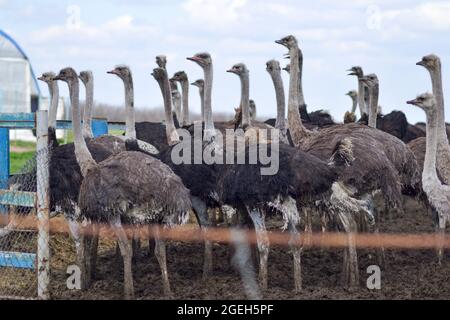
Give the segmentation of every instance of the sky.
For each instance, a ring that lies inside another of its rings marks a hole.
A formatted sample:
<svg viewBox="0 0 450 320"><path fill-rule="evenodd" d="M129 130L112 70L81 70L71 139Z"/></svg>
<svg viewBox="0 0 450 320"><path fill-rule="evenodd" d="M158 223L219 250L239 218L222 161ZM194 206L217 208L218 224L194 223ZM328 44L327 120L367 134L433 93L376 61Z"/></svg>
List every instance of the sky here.
<svg viewBox="0 0 450 320"><path fill-rule="evenodd" d="M287 50L273 42L289 34L296 35L304 55L304 95L310 111L321 109L328 110L338 122L343 120L343 114L351 107L351 101L344 93L357 88L356 78L347 76L346 70L355 65L361 65L366 73L376 73L380 80L380 104L385 114L395 109L404 111L412 123L423 121L425 117L422 111L406 105L405 101L432 88L427 70L415 65L425 54L434 53L440 56L443 63L444 89L446 100L450 102L450 1L392 0L347 0L343 1L323 0L310 1L296 0L265 1L261 0L127 0L89 0L39 0L0 0L0 27L16 39L31 59L36 74L72 66L77 70L92 69L95 77L95 98L97 102L119 105L123 104L123 86L119 79L105 73L118 64L127 64L132 68L135 84L135 104L141 108L156 108L162 106L162 98L157 84L150 74L155 66L154 57L159 54L167 54L169 74L185 69L192 82L203 76L201 68L185 58L206 50L212 54L214 62L213 111L230 112L239 105L240 85L237 76L225 72L235 63L244 62L250 70L251 96L256 102L259 117L274 116L276 111L275 94L270 76L265 70L265 62L271 59L279 59L283 65L288 61L282 59ZM193 111L200 111L199 95L191 88L190 103ZM284 74L286 91L288 86L288 76ZM63 85L61 93L67 96L67 89ZM42 91L46 96L48 88L41 86ZM450 111L446 118L450 122Z"/></svg>

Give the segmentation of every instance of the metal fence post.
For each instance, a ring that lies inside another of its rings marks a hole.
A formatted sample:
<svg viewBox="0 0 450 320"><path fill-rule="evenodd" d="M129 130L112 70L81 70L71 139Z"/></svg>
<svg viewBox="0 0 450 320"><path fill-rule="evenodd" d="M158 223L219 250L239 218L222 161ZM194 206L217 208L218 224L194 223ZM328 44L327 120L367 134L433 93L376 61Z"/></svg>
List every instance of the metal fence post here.
<svg viewBox="0 0 450 320"><path fill-rule="evenodd" d="M37 140L37 206L38 228L38 251L37 255L38 263L38 299L46 300L50 298L48 288L49 287L50 265L49 234L49 158L51 150L48 150L48 118L47 111L38 111L36 114Z"/></svg>
<svg viewBox="0 0 450 320"><path fill-rule="evenodd" d="M0 128L0 189L8 189L8 184L10 173L10 133L8 128ZM0 214L4 214L8 211L5 206L0 206Z"/></svg>
<svg viewBox="0 0 450 320"><path fill-rule="evenodd" d="M94 137L98 137L103 135L107 135L108 133L108 123L106 119L92 119L92 123L91 124Z"/></svg>

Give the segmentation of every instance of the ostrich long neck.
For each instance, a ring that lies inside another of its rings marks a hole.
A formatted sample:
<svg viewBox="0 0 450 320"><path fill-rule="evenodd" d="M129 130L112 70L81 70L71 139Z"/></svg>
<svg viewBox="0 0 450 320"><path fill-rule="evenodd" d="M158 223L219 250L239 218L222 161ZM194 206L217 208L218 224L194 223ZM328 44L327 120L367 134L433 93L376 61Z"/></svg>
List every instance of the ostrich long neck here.
<svg viewBox="0 0 450 320"><path fill-rule="evenodd" d="M171 146L179 142L179 137L174 124L172 112L172 95L170 83L167 74L164 78L158 82L160 86L164 101L165 114L166 134L169 146Z"/></svg>
<svg viewBox="0 0 450 320"><path fill-rule="evenodd" d="M368 123L369 127L376 128L377 128L377 114L379 95L379 87L380 86L376 85L375 86L370 88L369 90L370 94L370 106Z"/></svg>
<svg viewBox="0 0 450 320"><path fill-rule="evenodd" d="M439 64L435 71L430 72L432 80L433 89L433 93L436 99L437 103L436 114L437 118L438 136L439 137L438 144L444 144L442 143L448 144L448 141L446 132L445 113L444 100L442 79L441 65L439 61Z"/></svg>
<svg viewBox="0 0 450 320"><path fill-rule="evenodd" d="M92 124L91 126L92 119L93 105L94 101L93 92L94 88L93 87L93 79L89 79L85 84L86 93L86 97L85 106L83 117L83 134L84 138L88 139L94 137L92 130Z"/></svg>
<svg viewBox="0 0 450 320"><path fill-rule="evenodd" d="M128 79L124 80L125 94L126 117L126 138L131 139L136 139L135 119L134 102L134 88L132 75L129 75Z"/></svg>
<svg viewBox="0 0 450 320"><path fill-rule="evenodd" d="M246 72L240 76L241 84L241 97L242 119L242 127L245 128L249 126L251 126L250 109L249 85L249 74Z"/></svg>
<svg viewBox="0 0 450 320"><path fill-rule="evenodd" d="M358 82L359 86L358 89L359 107L361 117L363 117L366 113L365 94L366 87L362 81L360 76L358 76Z"/></svg>
<svg viewBox="0 0 450 320"><path fill-rule="evenodd" d="M276 95L277 107L277 115L276 126L275 126L277 129L284 130L286 126L285 119L285 96L284 87L280 71L276 69L276 71L270 73L272 78L275 90Z"/></svg>
<svg viewBox="0 0 450 320"><path fill-rule="evenodd" d="M352 101L353 103L351 111L352 110L351 112L355 114L358 104L358 102L357 97L352 97Z"/></svg>
<svg viewBox="0 0 450 320"><path fill-rule="evenodd" d="M182 93L183 113L183 123L182 121L183 126L188 126L192 123L190 122L189 103L189 81L184 79L181 83L182 89Z"/></svg>
<svg viewBox="0 0 450 320"><path fill-rule="evenodd" d="M302 108L306 108L306 104L304 96L302 83L303 73L303 54L301 50L299 48L299 70L298 75L299 81L298 85L299 89L299 96L298 100L299 102L299 106Z"/></svg>
<svg viewBox="0 0 450 320"><path fill-rule="evenodd" d="M204 87L200 87L199 90L200 98L201 108L201 112L202 120L203 122L205 118L205 114L204 97Z"/></svg>
<svg viewBox="0 0 450 320"><path fill-rule="evenodd" d="M54 129L56 129L56 124L59 99L59 89L57 81L52 81L48 83L49 90L51 97L51 101L50 105L49 116L48 127Z"/></svg>
<svg viewBox="0 0 450 320"><path fill-rule="evenodd" d="M426 112L427 117L426 136L426 151L424 163L424 169L423 176L424 178L429 177L433 178L438 179L437 175L436 166L437 145L438 143L438 128L437 123L439 120L437 112Z"/></svg>
<svg viewBox="0 0 450 320"><path fill-rule="evenodd" d="M296 147L300 147L303 139L311 133L303 126L301 119L299 111L299 95L298 91L299 85L299 50L297 46L290 49L291 68L290 77L289 91L288 110L288 119L289 127L293 143Z"/></svg>
<svg viewBox="0 0 450 320"><path fill-rule="evenodd" d="M71 81L69 85L71 105L72 109L72 121L74 136L74 140L75 154L76 158L81 170L83 177L87 174L88 170L94 167L96 163L87 147L85 140L82 134L81 121L79 102L79 82L77 77L75 80Z"/></svg>
<svg viewBox="0 0 450 320"><path fill-rule="evenodd" d="M212 111L212 96L213 74L213 66L214 65L210 64L204 67L204 114L205 132L204 139L208 141L212 139L215 135L215 128L213 120Z"/></svg>

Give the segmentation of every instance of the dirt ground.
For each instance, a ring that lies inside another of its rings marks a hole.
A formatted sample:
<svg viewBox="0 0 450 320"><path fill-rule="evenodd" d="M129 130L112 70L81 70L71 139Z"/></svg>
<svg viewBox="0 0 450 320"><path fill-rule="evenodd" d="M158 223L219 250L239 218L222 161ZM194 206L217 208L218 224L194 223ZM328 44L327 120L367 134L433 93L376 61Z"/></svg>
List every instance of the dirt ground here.
<svg viewBox="0 0 450 320"><path fill-rule="evenodd" d="M304 291L299 294L293 294L293 264L287 248L281 247L271 247L269 259L269 290L263 294L266 299L450 299L450 255L447 251L443 266L438 266L435 251L386 251L387 264L382 270L382 289L378 291L366 290L367 267L376 263L374 251L359 251L361 283L359 290L348 290L341 286L342 250L327 250L313 249L305 251L302 261ZM231 266L228 246L218 244L214 246L214 274L207 282L202 281L203 244L169 243L167 251L169 274L175 299L246 299L239 275ZM102 242L99 254L98 275L91 289L85 292L66 290L66 271L67 265L75 260L74 252L69 237L52 237L52 298L57 299L122 299L122 279L121 268L116 268L114 244L110 242ZM161 278L157 261L153 254L149 254L148 247L144 245L134 267L134 280L137 299L163 299ZM406 214L402 216L396 215L381 224L381 232L402 233L413 233L434 232L431 216L414 201L409 200L406 206Z"/></svg>

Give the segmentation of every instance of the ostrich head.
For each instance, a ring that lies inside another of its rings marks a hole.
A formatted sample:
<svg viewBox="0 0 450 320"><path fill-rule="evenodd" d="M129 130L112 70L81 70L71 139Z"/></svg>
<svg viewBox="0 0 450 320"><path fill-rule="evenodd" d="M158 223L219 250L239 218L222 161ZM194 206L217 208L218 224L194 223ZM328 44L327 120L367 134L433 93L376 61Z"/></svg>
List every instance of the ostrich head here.
<svg viewBox="0 0 450 320"><path fill-rule="evenodd" d="M86 85L87 83L93 79L93 75L92 71L81 71L79 75L79 79Z"/></svg>
<svg viewBox="0 0 450 320"><path fill-rule="evenodd" d="M200 89L204 88L204 81L203 79L199 79L194 82L190 84L197 87Z"/></svg>
<svg viewBox="0 0 450 320"><path fill-rule="evenodd" d="M42 81L48 84L52 83L55 80L56 74L52 72L45 72L47 73L43 73L42 76L38 77L38 80Z"/></svg>
<svg viewBox="0 0 450 320"><path fill-rule="evenodd" d="M281 72L281 67L279 61L275 60L271 60L266 63L266 71L271 74L275 73L276 72Z"/></svg>
<svg viewBox="0 0 450 320"><path fill-rule="evenodd" d="M295 36L291 35L290 35L278 40L275 41L276 43L284 46L289 49L294 48L298 46L298 42Z"/></svg>
<svg viewBox="0 0 450 320"><path fill-rule="evenodd" d="M130 79L131 75L131 71L129 67L124 65L118 65L112 70L107 72L108 74L112 74L117 76L123 80L123 81L128 80Z"/></svg>
<svg viewBox="0 0 450 320"><path fill-rule="evenodd" d="M440 59L437 55L433 54L429 54L431 55L424 56L421 61L418 62L417 65L425 67L427 70L432 71L433 71L439 68L440 64Z"/></svg>
<svg viewBox="0 0 450 320"><path fill-rule="evenodd" d="M351 72L347 75L351 76L355 76L359 77L359 78L364 76L363 69L359 66L355 66L350 69L346 71Z"/></svg>
<svg viewBox="0 0 450 320"><path fill-rule="evenodd" d="M155 79L157 82L162 83L167 76L167 71L163 68L155 68L153 71L152 75Z"/></svg>
<svg viewBox="0 0 450 320"><path fill-rule="evenodd" d="M78 80L78 76L76 72L73 68L69 67L62 69L59 73L54 79L54 80L58 80L63 81L69 84L69 85L77 81Z"/></svg>
<svg viewBox="0 0 450 320"><path fill-rule="evenodd" d="M348 96L353 99L357 97L357 92L354 90L352 90L347 93L345 94Z"/></svg>
<svg viewBox="0 0 450 320"><path fill-rule="evenodd" d="M188 77L186 73L187 72L181 71L177 72L174 75L171 79L171 80L179 82L184 82L188 81Z"/></svg>
<svg viewBox="0 0 450 320"><path fill-rule="evenodd" d="M288 73L290 73L290 64L287 64L286 67L285 67L282 69Z"/></svg>
<svg viewBox="0 0 450 320"><path fill-rule="evenodd" d="M424 93L420 95L415 99L410 101L407 101L407 104L414 105L420 108L426 112L430 112L434 111L436 103L436 101L434 95L430 93Z"/></svg>
<svg viewBox="0 0 450 320"><path fill-rule="evenodd" d="M369 74L369 75L362 77L361 80L366 86L370 88L374 88L374 87L379 85L379 81L377 76L374 74Z"/></svg>
<svg viewBox="0 0 450 320"><path fill-rule="evenodd" d="M199 53L195 54L193 57L189 57L186 59L192 61L196 63L201 67L204 68L211 65L212 63L212 59L210 54L205 52L203 53Z"/></svg>
<svg viewBox="0 0 450 320"><path fill-rule="evenodd" d="M165 69L167 64L167 57L164 55L160 55L156 56L156 64L157 64L159 68L161 68Z"/></svg>
<svg viewBox="0 0 450 320"><path fill-rule="evenodd" d="M235 64L230 70L227 70L227 72L236 74L237 75L240 77L244 76L249 74L249 70L247 69L246 65L242 63L237 63L239 64Z"/></svg>

